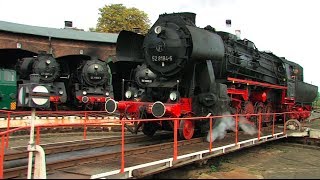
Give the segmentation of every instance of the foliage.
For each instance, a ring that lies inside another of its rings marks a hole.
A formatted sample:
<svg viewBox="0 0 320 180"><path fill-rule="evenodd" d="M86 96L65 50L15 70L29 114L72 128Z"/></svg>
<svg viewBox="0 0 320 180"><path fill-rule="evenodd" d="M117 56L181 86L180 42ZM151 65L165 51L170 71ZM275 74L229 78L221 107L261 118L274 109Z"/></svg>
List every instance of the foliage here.
<svg viewBox="0 0 320 180"><path fill-rule="evenodd" d="M143 34L146 34L150 26L150 21L147 14L144 12L136 8L126 8L124 5L120 4L113 4L109 5L106 5L102 8L99 9L100 13L100 18L99 16L98 21L95 31L92 27L90 31L104 32L113 33L118 33L122 30L134 31L134 28L140 28L140 32Z"/></svg>
<svg viewBox="0 0 320 180"><path fill-rule="evenodd" d="M229 157L217 157L210 163L209 168L210 166L210 170L211 174L213 172L225 171L225 172L233 170L231 169L233 168L226 166L228 167L222 167L222 165L227 163L231 163L231 161Z"/></svg>
<svg viewBox="0 0 320 180"><path fill-rule="evenodd" d="M218 172L218 167L214 166L216 165L211 165L210 168L210 172Z"/></svg>
<svg viewBox="0 0 320 180"><path fill-rule="evenodd" d="M91 32L96 32L96 29L92 27L90 27L89 30Z"/></svg>

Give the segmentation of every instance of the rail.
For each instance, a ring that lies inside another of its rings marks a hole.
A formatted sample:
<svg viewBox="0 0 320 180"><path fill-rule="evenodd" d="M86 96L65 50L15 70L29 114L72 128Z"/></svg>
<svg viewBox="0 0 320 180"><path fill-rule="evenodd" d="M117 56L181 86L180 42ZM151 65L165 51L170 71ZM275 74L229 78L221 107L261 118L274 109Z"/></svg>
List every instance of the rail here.
<svg viewBox="0 0 320 180"><path fill-rule="evenodd" d="M128 123L142 122L163 121L173 121L173 129L174 133L173 146L173 161L176 161L179 153L178 150L178 120L188 120L195 121L204 120L208 120L210 125L209 133L212 134L214 130L212 127L214 120L219 118L232 117L235 123L235 137L234 141L237 145L239 140L238 134L239 122L240 117L247 116L257 117L258 121L258 125L257 138L259 142L261 136L262 120L262 116L272 116L272 138L275 134L275 124L276 116L283 118L283 125L282 133L286 134L286 115L294 112L286 112L282 113L270 113L248 114L244 115L242 114L228 115L201 117L172 118L150 119L115 119L115 122L121 124L121 163L120 172L123 173L125 168L125 124ZM81 123L55 124L35 124L36 132L36 144L38 145L40 142L40 128L66 127L75 127L80 126L84 127L83 138L86 139L86 126L93 126L102 125L107 122L100 119L93 122L87 122L87 117L93 113L99 116L102 116L95 111L91 112L76 112L79 114L83 114L85 120ZM30 128L30 126L26 126L12 129L10 129L10 119L14 113L9 111L4 112L9 114L7 114L8 127L6 131L0 133L1 138L0 159L0 178L3 178L4 158L4 154L5 150L8 146L9 134L18 131L25 130ZM210 136L208 151L211 152L214 146L214 142L211 135ZM37 112L37 116L48 114L50 112ZM51 111L50 113L51 117L53 114ZM58 114L64 114L62 113L55 113ZM5 111L0 111L0 113L3 112Z"/></svg>

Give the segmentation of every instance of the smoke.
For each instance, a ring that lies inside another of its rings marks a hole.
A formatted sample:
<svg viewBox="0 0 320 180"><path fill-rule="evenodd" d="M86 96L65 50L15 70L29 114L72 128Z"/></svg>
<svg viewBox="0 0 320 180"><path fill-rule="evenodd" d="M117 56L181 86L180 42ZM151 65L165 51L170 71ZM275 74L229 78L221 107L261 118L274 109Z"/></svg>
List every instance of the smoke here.
<svg viewBox="0 0 320 180"><path fill-rule="evenodd" d="M210 135L210 132L208 132L207 137L207 141L210 142L210 137L211 135L211 140L214 141L217 139L223 139L225 136L228 130L236 131L235 130L235 119L232 117L227 115L230 115L230 112L226 112L221 115L225 116L227 117L220 118L216 120L216 124L217 124L213 129ZM257 133L257 130L255 126L249 121L244 117L240 116L242 117L239 117L239 124L238 122L239 127L243 130L245 134L249 134L252 135Z"/></svg>

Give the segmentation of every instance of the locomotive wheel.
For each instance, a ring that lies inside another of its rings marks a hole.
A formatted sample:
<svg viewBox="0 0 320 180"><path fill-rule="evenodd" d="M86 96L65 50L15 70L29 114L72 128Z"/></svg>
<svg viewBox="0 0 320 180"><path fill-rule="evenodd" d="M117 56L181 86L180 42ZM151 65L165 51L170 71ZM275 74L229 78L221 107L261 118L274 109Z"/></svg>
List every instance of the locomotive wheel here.
<svg viewBox="0 0 320 180"><path fill-rule="evenodd" d="M286 129L291 130L296 130L301 131L301 124L298 120L294 119L289 119L291 120L288 120L285 124Z"/></svg>
<svg viewBox="0 0 320 180"><path fill-rule="evenodd" d="M248 115L250 114L254 114L255 113L253 104L251 104L253 103L249 101L245 101L243 104L241 112L241 114L247 115L245 116L248 120L250 119L252 115Z"/></svg>
<svg viewBox="0 0 320 180"><path fill-rule="evenodd" d="M255 104L255 108L254 113L257 114L263 113L264 105L262 102L256 102ZM259 115L257 116L255 116L255 122L254 122L257 128L259 127ZM261 121L261 125L263 121L263 116Z"/></svg>
<svg viewBox="0 0 320 180"><path fill-rule="evenodd" d="M195 128L194 121L190 120L182 120L180 121L179 130L179 135L180 139L184 139L188 140L192 138L193 137Z"/></svg>
<svg viewBox="0 0 320 180"><path fill-rule="evenodd" d="M272 126L273 119L273 115L266 114L268 115L264 115L262 118L262 122L268 127ZM263 112L264 113L272 113L272 107L271 103L269 103L264 107Z"/></svg>
<svg viewBox="0 0 320 180"><path fill-rule="evenodd" d="M154 135L158 128L158 124L156 123L149 122L145 122L144 124L143 122L142 129L143 134L148 135L146 136L152 137Z"/></svg>

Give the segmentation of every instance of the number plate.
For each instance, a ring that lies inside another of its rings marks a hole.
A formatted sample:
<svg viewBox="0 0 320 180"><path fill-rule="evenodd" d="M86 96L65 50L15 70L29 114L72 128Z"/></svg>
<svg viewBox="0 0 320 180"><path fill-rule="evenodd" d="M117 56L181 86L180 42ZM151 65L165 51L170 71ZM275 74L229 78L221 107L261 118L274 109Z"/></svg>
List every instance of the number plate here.
<svg viewBox="0 0 320 180"><path fill-rule="evenodd" d="M152 61L156 62L159 61L159 62L172 61L173 60L172 56L152 56Z"/></svg>

